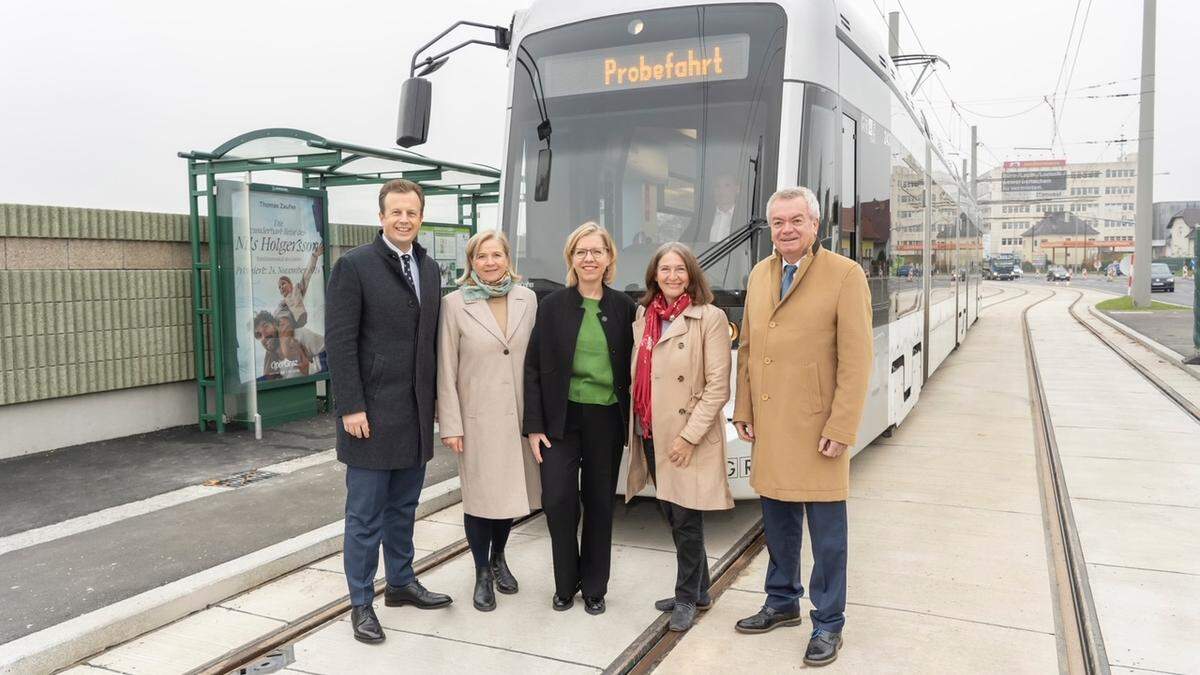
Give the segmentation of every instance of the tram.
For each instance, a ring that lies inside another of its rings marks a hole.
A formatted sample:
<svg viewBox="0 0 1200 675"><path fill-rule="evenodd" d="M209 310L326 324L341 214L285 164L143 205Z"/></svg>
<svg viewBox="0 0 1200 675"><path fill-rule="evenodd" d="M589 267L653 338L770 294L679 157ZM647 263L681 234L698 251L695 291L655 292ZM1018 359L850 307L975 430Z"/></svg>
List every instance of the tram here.
<svg viewBox="0 0 1200 675"><path fill-rule="evenodd" d="M747 275L754 263L772 253L764 206L775 189L799 184L811 188L821 201L821 245L858 261L867 274L873 299L874 370L854 453L904 420L918 400L924 382L963 339L978 315L982 234L969 192L931 139L925 116L904 91L888 53L885 23L870 0L784 0L768 3L540 0L516 16L496 46L507 48L509 87L501 195L501 225L513 244L516 267L539 296L561 287L566 271L561 248L570 230L591 219L608 229L619 247L615 288L639 295L648 259L661 242L679 240L696 250L730 326L734 359ZM728 425L728 476L735 499L756 498L748 483L752 452ZM407 101L402 102L401 136L404 132Z"/></svg>

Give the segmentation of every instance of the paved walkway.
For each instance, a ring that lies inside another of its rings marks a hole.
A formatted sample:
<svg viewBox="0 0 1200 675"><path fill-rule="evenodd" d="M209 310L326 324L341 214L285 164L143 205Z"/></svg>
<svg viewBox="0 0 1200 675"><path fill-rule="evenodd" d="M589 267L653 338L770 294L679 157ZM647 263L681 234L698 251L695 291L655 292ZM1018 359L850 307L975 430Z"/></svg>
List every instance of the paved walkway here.
<svg viewBox="0 0 1200 675"><path fill-rule="evenodd" d="M1200 463L1200 425L1067 315L1066 308L1078 296L1063 292L1030 311L1030 321L1068 489L1108 659L1115 672L1200 673L1200 652L1196 638L1200 631ZM1200 382L1125 339L1121 344L1194 404L1200 403ZM1114 340L1125 337L1088 314L1085 305L1105 298L1089 291L1076 310Z"/></svg>
<svg viewBox="0 0 1200 675"><path fill-rule="evenodd" d="M0 612L0 645L13 641L340 520L344 512L344 467L333 458L333 417L327 415L266 430L260 442L245 430L219 435L188 427L73 447L0 461L0 491L5 505L0 511ZM449 450L440 447L438 457L428 467L426 485L438 482L457 474L457 465ZM255 469L267 471L271 478L241 487L211 486L204 483Z"/></svg>
<svg viewBox="0 0 1200 675"><path fill-rule="evenodd" d="M1024 306L1045 294L1033 288L1030 294L984 310L965 341L929 380L915 409L890 438L881 438L856 456L851 465L849 580L845 647L838 661L821 672L838 673L1018 672L1045 673L1058 670L1054 615L1035 457L1032 421L1019 316ZM737 619L754 613L762 604L767 555L764 551L663 662L658 673L725 673L734 662L738 671L770 673L799 671L811 628L806 614L804 627L779 629L763 635L740 635L732 629ZM803 571L811 569L807 539ZM983 305L1003 299L998 294Z"/></svg>

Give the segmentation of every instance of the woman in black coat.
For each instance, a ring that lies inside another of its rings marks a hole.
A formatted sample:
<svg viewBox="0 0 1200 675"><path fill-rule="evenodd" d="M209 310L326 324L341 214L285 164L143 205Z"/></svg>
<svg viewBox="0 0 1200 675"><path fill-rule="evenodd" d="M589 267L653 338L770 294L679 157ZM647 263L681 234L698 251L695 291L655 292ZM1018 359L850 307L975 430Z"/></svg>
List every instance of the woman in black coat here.
<svg viewBox="0 0 1200 675"><path fill-rule="evenodd" d="M582 591L587 613L602 614L610 569L614 494L629 415L630 361L635 303L626 295L609 287L615 275L616 251L612 236L596 223L587 222L570 234L563 252L568 267L567 286L547 296L538 305L537 316L526 355L523 431L540 466L543 510L551 537L556 591L551 605L562 612L573 605L575 593ZM576 536L581 514L583 521L581 542Z"/></svg>

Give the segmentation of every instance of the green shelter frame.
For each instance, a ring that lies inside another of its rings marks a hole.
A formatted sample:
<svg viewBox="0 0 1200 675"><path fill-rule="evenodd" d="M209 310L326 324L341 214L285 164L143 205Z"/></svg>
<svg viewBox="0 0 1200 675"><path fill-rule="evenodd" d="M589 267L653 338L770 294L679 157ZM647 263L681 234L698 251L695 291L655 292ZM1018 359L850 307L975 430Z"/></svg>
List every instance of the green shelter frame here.
<svg viewBox="0 0 1200 675"><path fill-rule="evenodd" d="M288 172L300 176L300 187L321 192L328 211L328 188L380 184L401 177L421 184L426 197L456 197L458 224L477 230L480 205L499 204L500 170L483 165L439 160L408 150L382 149L327 139L311 132L289 128L265 128L238 135L208 151L179 152L178 157L187 160L190 229L194 360L200 430L206 430L210 423L222 434L230 420L224 410L226 394L224 341L227 320L220 304L223 296L219 263L220 228L215 227L217 208L216 183L222 175L264 172ZM201 200L208 219L208 228L201 224ZM334 230L326 214L327 239ZM210 253L205 261L202 247L206 241ZM330 246L326 246L325 265L329 265Z"/></svg>

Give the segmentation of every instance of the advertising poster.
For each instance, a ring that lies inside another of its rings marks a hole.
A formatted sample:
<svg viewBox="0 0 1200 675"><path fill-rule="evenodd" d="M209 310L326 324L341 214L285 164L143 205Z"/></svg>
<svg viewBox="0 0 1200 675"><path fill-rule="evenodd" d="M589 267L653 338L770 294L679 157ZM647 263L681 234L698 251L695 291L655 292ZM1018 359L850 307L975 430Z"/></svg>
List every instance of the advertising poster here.
<svg viewBox="0 0 1200 675"><path fill-rule="evenodd" d="M253 341L239 340L237 359L240 379L245 383L252 380L263 382L301 378L326 372L325 327L324 205L320 197L264 186L251 186L250 190L235 197L235 210L247 214L243 228L235 227L232 235L237 325L252 332Z"/></svg>
<svg viewBox="0 0 1200 675"><path fill-rule="evenodd" d="M455 288L457 279L466 271L466 245L470 235L470 226L433 224L425 223L418 236L419 243L436 262L439 268L442 288Z"/></svg>

